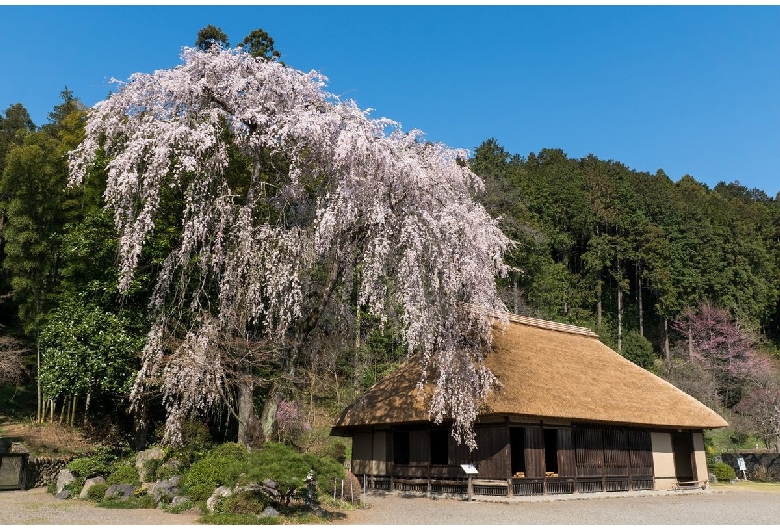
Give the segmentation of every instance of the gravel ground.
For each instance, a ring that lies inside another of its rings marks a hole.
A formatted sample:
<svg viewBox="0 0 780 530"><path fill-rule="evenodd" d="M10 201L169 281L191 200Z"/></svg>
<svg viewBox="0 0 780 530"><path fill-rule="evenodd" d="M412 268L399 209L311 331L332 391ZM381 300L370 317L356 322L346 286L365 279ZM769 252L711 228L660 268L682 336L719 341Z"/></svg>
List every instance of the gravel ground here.
<svg viewBox="0 0 780 530"><path fill-rule="evenodd" d="M73 499L59 500L42 488L23 490L0 491L0 526L25 524L40 525L60 525L64 524L83 525L184 525L193 524L200 516L199 511L179 514L172 514L156 509L112 509L100 508L89 502Z"/></svg>
<svg viewBox="0 0 780 530"><path fill-rule="evenodd" d="M751 524L780 524L780 492L727 490L709 490L705 492L645 492L608 497L604 494L575 497L570 496L519 498L509 501L502 498L480 498L470 503L460 498L432 497L394 493L368 493L368 509L356 509L333 521L339 525L449 525L472 524L487 525L514 524L637 525L642 524L665 525L720 524L742 525ZM193 525L200 515L196 510L181 514L173 514L151 509L107 509L79 500L57 500L42 487L26 491L0 491L0 525L94 525Z"/></svg>
<svg viewBox="0 0 780 530"><path fill-rule="evenodd" d="M370 508L351 511L340 524L381 525L450 525L469 524L492 525L506 524L607 525L633 525L646 524L661 525L726 524L738 525L753 524L780 524L780 494L770 492L709 490L694 492L649 492L641 494L624 494L619 497L600 497L594 496L556 500L520 499L511 501L493 502L483 499L470 502L460 499L374 493L369 493L367 501Z"/></svg>

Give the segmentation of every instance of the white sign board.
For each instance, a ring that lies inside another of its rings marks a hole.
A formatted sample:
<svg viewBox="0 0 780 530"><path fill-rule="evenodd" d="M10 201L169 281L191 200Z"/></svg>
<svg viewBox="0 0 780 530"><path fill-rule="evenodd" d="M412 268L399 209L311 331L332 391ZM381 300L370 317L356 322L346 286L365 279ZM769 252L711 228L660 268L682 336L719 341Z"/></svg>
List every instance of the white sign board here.
<svg viewBox="0 0 780 530"><path fill-rule="evenodd" d="M737 460L738 466L740 471L746 471L746 466L745 461L743 457L738 457Z"/></svg>
<svg viewBox="0 0 780 530"><path fill-rule="evenodd" d="M461 466L465 473L470 474L477 474L478 472L476 468L471 464L461 464Z"/></svg>

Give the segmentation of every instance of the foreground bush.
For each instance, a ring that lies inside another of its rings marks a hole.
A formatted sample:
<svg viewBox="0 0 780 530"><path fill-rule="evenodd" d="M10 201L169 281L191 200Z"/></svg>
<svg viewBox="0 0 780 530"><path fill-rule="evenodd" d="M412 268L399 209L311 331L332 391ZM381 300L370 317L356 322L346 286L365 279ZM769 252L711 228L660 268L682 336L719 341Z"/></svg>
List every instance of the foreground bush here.
<svg viewBox="0 0 780 530"><path fill-rule="evenodd" d="M713 469L713 473L718 481L727 482L736 479L736 473L734 469L729 465L723 462L719 462L714 465Z"/></svg>
<svg viewBox="0 0 780 530"><path fill-rule="evenodd" d="M311 454L303 454L291 447L280 443L266 443L262 449L249 452L241 444L227 443L216 447L191 466L184 480L184 489L195 501L206 501L218 486L232 487L260 484L270 480L275 484L274 489L280 493L279 498L268 500L288 505L293 498L303 498L307 487L306 478L310 471L314 469L319 494L332 494L334 481L339 484L344 475L343 467L336 461L327 457L321 458ZM260 509L263 503L257 502L253 511ZM228 507L235 503L227 503Z"/></svg>
<svg viewBox="0 0 780 530"><path fill-rule="evenodd" d="M141 483L137 469L133 465L127 464L122 464L116 466L106 479L108 485L120 484L132 484L139 487Z"/></svg>
<svg viewBox="0 0 780 530"><path fill-rule="evenodd" d="M232 442L220 445L211 450L202 458L192 464L184 480L184 489L194 501L206 501L218 486L225 486L232 487L240 475L248 466L248 453L243 446Z"/></svg>
<svg viewBox="0 0 780 530"><path fill-rule="evenodd" d="M74 475L82 479L86 479L98 476L105 476L111 473L116 462L116 457L108 448L99 450L96 454L90 456L77 458L70 462L67 467Z"/></svg>

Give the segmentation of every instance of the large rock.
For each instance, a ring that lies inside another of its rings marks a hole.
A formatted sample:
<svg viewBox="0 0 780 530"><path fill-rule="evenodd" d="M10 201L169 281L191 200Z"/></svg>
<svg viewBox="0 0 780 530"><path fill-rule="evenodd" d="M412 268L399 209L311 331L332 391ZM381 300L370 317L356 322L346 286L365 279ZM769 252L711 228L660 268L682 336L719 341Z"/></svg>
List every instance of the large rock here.
<svg viewBox="0 0 780 530"><path fill-rule="evenodd" d="M280 515L281 514L277 510L270 506L267 506L260 515L262 517L275 517Z"/></svg>
<svg viewBox="0 0 780 530"><path fill-rule="evenodd" d="M110 499L114 498L121 499L128 499L133 497L135 490L135 486L132 484L119 484L117 485L111 485L108 487L104 496L104 499Z"/></svg>
<svg viewBox="0 0 780 530"><path fill-rule="evenodd" d="M136 457L136 462L135 464L142 482L146 482L153 479L153 477L146 477L144 469L145 469L146 463L152 460L161 460L165 457L162 448L156 447L152 447L152 448L139 452Z"/></svg>
<svg viewBox="0 0 780 530"><path fill-rule="evenodd" d="M189 502L191 502L191 497L187 496L182 496L178 495L180 496L175 496L171 501L170 506L173 507Z"/></svg>
<svg viewBox="0 0 780 530"><path fill-rule="evenodd" d="M70 490L65 490L58 492L55 496L56 499L63 500L67 499L71 497L71 493Z"/></svg>
<svg viewBox="0 0 780 530"><path fill-rule="evenodd" d="M176 475L168 479L155 483L150 490L151 495L154 499L157 504L162 500L171 500L181 492L181 484L182 478L180 475Z"/></svg>
<svg viewBox="0 0 780 530"><path fill-rule="evenodd" d="M175 475L179 473L182 467L182 463L176 459L171 459L161 464L160 468L165 471L167 475Z"/></svg>
<svg viewBox="0 0 780 530"><path fill-rule="evenodd" d="M213 513L215 509L217 502L222 498L231 496L233 492L232 489L224 486L220 486L215 489L213 493L206 502L206 506L209 513Z"/></svg>
<svg viewBox="0 0 780 530"><path fill-rule="evenodd" d="M76 477L67 469L62 469L57 476L57 486L56 491L58 494L63 491L64 488L75 481Z"/></svg>
<svg viewBox="0 0 780 530"><path fill-rule="evenodd" d="M80 493L79 498L87 498L89 490L92 486L99 484L105 484L106 480L101 476L97 476L99 477L94 477L86 480L82 489Z"/></svg>

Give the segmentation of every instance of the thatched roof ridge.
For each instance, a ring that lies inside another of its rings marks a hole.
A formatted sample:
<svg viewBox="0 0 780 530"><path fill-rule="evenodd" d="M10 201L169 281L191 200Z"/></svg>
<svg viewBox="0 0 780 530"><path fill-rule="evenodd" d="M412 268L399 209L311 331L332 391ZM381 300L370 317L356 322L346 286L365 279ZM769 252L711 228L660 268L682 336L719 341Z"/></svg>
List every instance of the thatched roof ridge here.
<svg viewBox="0 0 780 530"><path fill-rule="evenodd" d="M588 328L559 323L515 314L506 314L507 319L511 322L528 325L551 330L588 336L597 337L598 335Z"/></svg>
<svg viewBox="0 0 780 530"><path fill-rule="evenodd" d="M534 418L589 423L606 423L667 428L713 428L727 426L725 420L698 401L657 376L635 365L600 342L595 334L586 329L511 315L506 329L495 327L493 351L487 356L486 363L502 385L490 394L482 412L486 414L524 416ZM416 389L422 369L415 359L410 359L360 397L341 414L333 430L334 434L343 433L346 427L429 421L428 406L425 395ZM424 394L430 395L430 385Z"/></svg>

